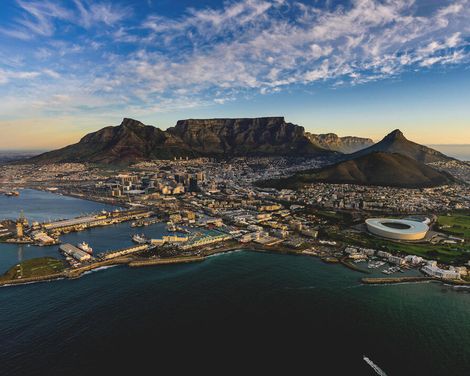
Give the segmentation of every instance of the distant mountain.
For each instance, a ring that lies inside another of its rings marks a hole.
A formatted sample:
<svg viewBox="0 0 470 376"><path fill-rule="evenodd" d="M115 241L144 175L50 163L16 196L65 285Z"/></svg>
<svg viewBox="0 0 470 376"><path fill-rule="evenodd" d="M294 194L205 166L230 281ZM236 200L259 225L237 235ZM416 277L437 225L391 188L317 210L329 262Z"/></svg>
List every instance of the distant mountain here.
<svg viewBox="0 0 470 376"><path fill-rule="evenodd" d="M431 148L413 142L406 139L402 132L398 129L396 129L383 138L381 141L371 146L344 157L347 159L353 159L375 152L397 153L408 157L420 162L427 163L453 160L453 158L447 156Z"/></svg>
<svg viewBox="0 0 470 376"><path fill-rule="evenodd" d="M102 164L129 164L145 160L156 159L169 159L182 156L215 156L213 157L280 155L305 156L331 152L311 143L305 134L304 128L290 123L286 123L283 117L267 117L263 118L239 119L191 119L178 121L176 126L164 131L152 126L146 125L136 120L125 118L119 126L110 126L84 136L78 143L34 157L29 161L35 163L74 162L88 162Z"/></svg>
<svg viewBox="0 0 470 376"><path fill-rule="evenodd" d="M312 143L318 146L328 150L335 151L347 154L352 153L370 146L374 144L373 140L369 138L363 138L350 136L340 137L334 133L320 134L315 134L307 133L307 136Z"/></svg>
<svg viewBox="0 0 470 376"><path fill-rule="evenodd" d="M428 187L441 185L453 182L456 180L444 172L440 172L424 164L404 155L394 153L374 152L350 160L344 161L316 170L302 171L289 178L266 181L261 183L262 186L266 186L278 188L297 188L309 183L321 182L330 183L386 186L405 187Z"/></svg>

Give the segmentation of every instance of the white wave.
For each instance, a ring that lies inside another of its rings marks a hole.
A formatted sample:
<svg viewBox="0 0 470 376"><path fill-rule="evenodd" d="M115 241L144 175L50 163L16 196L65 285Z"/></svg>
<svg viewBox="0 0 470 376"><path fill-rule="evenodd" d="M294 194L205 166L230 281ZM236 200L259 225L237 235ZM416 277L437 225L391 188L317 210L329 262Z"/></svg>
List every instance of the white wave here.
<svg viewBox="0 0 470 376"><path fill-rule="evenodd" d="M378 366L370 359L368 357L364 356L363 358L366 363L379 375L382 376L387 376L387 374Z"/></svg>
<svg viewBox="0 0 470 376"><path fill-rule="evenodd" d="M118 266L119 265L112 265L108 266L105 266L99 267L95 269L90 270L83 273L82 275L86 275L99 271L104 270Z"/></svg>
<svg viewBox="0 0 470 376"><path fill-rule="evenodd" d="M226 255L239 252L241 252L244 250L232 250L230 251L222 252L207 256L206 255L206 259L210 258L215 257Z"/></svg>

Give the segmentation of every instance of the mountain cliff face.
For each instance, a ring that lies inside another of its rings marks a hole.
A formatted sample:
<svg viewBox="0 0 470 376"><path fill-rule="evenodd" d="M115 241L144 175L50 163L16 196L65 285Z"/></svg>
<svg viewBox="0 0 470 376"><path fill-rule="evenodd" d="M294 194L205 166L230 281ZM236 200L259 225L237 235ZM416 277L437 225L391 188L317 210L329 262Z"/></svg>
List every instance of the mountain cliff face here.
<svg viewBox="0 0 470 376"><path fill-rule="evenodd" d="M372 152L372 153L350 160L345 161L316 170L302 171L288 178L269 181L261 183L264 186L269 186L279 188L298 188L309 183L321 182L339 184L349 184L370 185L404 187L404 188L427 187L436 186L450 183L456 180L449 175L436 170L424 164L404 155L394 153Z"/></svg>
<svg viewBox="0 0 470 376"><path fill-rule="evenodd" d="M78 143L34 157L30 161L34 163L77 162L87 162L103 164L129 164L145 160L156 159L169 159L174 157L217 156L291 155L300 156L330 152L312 144L306 136L303 127L285 122L284 117L268 117L266 118L240 119L194 119L177 121L176 126L164 131L152 126L146 125L136 120L125 118L119 126L110 126L84 136Z"/></svg>
<svg viewBox="0 0 470 376"><path fill-rule="evenodd" d="M371 146L347 156L348 159L351 159L366 155L375 152L397 153L411 158L417 161L425 163L453 160L453 158L447 156L433 149L413 142L406 139L402 132L400 130L396 129L383 138L381 141Z"/></svg>
<svg viewBox="0 0 470 376"><path fill-rule="evenodd" d="M304 128L290 123L286 123L283 117L264 117L266 118L224 119L191 119L178 121L175 127L169 128L167 132L182 139L185 144L195 151L202 154L231 155L235 156L244 155L305 155L314 154L326 151L322 148L312 144L306 136Z"/></svg>
<svg viewBox="0 0 470 376"><path fill-rule="evenodd" d="M347 154L355 152L370 146L374 144L373 140L369 138L364 138L349 136L344 137L340 137L334 133L320 134L312 134L308 133L307 136L312 143L318 146L328 150L335 151Z"/></svg>
<svg viewBox="0 0 470 376"><path fill-rule="evenodd" d="M170 134L152 126L145 125L138 121L132 119L124 118L120 126L112 126L106 127L98 131L86 135L77 143L64 148L42 154L36 157L32 158L31 162L42 163L67 162L88 162L104 164L127 164L139 161L155 158L170 158L176 156L183 156L191 154L186 145L178 138Z"/></svg>

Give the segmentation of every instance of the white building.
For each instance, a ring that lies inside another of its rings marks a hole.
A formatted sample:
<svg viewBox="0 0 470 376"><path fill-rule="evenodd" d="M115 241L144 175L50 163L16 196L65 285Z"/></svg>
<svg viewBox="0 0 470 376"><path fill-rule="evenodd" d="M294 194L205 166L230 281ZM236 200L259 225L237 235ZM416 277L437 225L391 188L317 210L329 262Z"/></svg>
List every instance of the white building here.
<svg viewBox="0 0 470 376"><path fill-rule="evenodd" d="M372 218L370 218L365 221L368 231L375 235L386 238L398 240L419 240L424 238L429 229L427 224L420 222L402 219Z"/></svg>
<svg viewBox="0 0 470 376"><path fill-rule="evenodd" d="M428 275L442 279L459 279L460 277L460 273L454 270L450 270L442 269L436 266L427 265L422 268L423 272Z"/></svg>

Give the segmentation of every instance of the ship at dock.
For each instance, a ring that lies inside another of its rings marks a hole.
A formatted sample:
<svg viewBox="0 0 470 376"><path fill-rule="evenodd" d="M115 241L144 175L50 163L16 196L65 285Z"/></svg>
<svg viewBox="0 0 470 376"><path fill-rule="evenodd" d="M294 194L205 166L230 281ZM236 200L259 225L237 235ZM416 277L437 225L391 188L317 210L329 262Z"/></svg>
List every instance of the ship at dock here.
<svg viewBox="0 0 470 376"><path fill-rule="evenodd" d="M168 221L166 225L167 231L172 232L176 232L177 230L177 228L175 224L171 221Z"/></svg>
<svg viewBox="0 0 470 376"><path fill-rule="evenodd" d="M136 227L142 227L152 225L157 223L160 222L160 219L156 217L153 218L145 219L144 219L132 222L131 225L131 227L135 228Z"/></svg>
<svg viewBox="0 0 470 376"><path fill-rule="evenodd" d="M140 234L134 234L132 237L132 239L135 243L140 244L145 244L149 242L149 240L143 234L139 235Z"/></svg>
<svg viewBox="0 0 470 376"><path fill-rule="evenodd" d="M19 191L13 190L14 191L10 191L4 192L4 195L8 197L18 197L20 195Z"/></svg>
<svg viewBox="0 0 470 376"><path fill-rule="evenodd" d="M77 246L79 249L91 255L93 253L93 249L89 246L89 244L85 242L82 242L77 245Z"/></svg>

